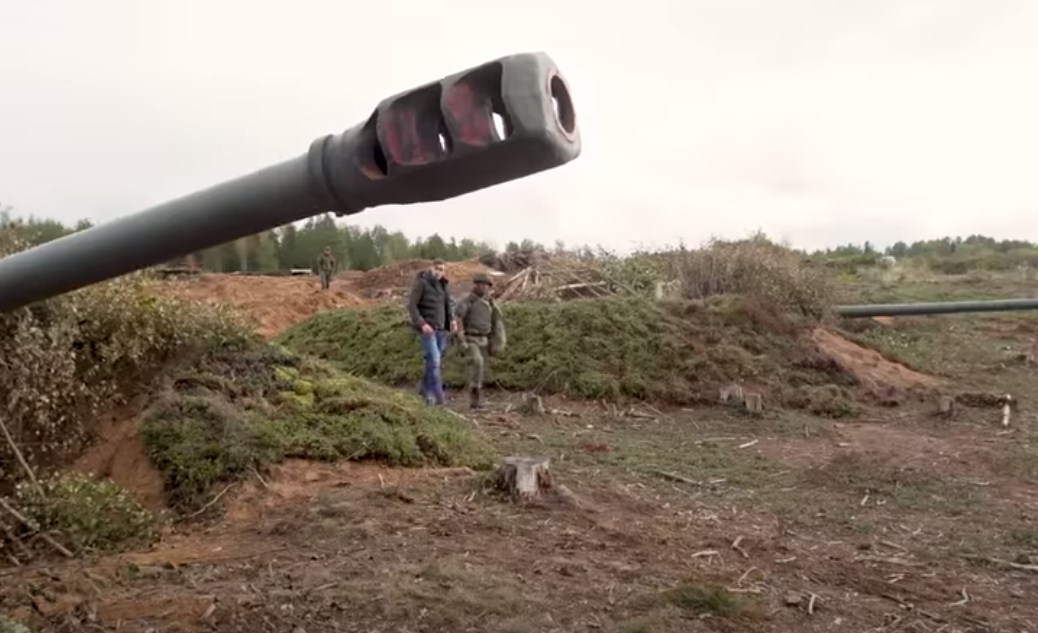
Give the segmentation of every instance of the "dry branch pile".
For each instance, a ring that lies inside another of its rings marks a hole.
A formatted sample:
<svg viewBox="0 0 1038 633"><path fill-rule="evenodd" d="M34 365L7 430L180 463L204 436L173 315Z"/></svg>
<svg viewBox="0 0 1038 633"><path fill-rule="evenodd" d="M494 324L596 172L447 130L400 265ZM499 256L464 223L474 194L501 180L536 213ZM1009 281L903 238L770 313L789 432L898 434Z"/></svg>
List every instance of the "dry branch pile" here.
<svg viewBox="0 0 1038 633"><path fill-rule="evenodd" d="M548 260L550 256L545 252L536 250L522 250L518 251L510 251L499 253L485 253L479 257L479 262L489 268L509 274L514 274L520 271Z"/></svg>
<svg viewBox="0 0 1038 633"><path fill-rule="evenodd" d="M598 267L575 261L556 258L551 260L544 259L521 270L499 285L495 292L498 301L506 301L518 299L535 300L564 300L601 298L617 294L633 294L633 290L608 275Z"/></svg>

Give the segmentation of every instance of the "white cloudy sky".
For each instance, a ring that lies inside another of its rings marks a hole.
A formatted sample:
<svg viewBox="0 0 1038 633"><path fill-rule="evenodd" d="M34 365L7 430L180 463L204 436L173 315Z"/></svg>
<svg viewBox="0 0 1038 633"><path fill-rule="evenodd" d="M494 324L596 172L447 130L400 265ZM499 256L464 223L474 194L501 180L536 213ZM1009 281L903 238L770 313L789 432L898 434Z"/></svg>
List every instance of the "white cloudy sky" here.
<svg viewBox="0 0 1038 633"><path fill-rule="evenodd" d="M1038 2L1031 0L647 0L611 3L378 0L373 2L226 0L7 0L0 5L0 200L23 214L105 221L303 152L314 137L359 123L382 97L509 53L543 50L555 59L570 83L583 136L583 155L565 167L442 203L370 209L352 220L424 236L434 232L503 241L517 237L627 247L743 235L757 228L806 248L868 240L878 243L976 232L1038 240L1038 154Z"/></svg>

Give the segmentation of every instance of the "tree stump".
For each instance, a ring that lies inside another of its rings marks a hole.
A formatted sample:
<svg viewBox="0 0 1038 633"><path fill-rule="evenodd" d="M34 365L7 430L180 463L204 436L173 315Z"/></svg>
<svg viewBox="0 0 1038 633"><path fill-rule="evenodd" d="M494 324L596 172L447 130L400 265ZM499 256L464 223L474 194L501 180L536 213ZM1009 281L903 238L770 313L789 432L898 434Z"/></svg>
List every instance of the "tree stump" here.
<svg viewBox="0 0 1038 633"><path fill-rule="evenodd" d="M730 404L739 405L744 403L744 393L742 388L737 384L732 384L721 388L720 392L719 399L722 404Z"/></svg>
<svg viewBox="0 0 1038 633"><path fill-rule="evenodd" d="M522 399L516 410L523 415L546 415L546 410L542 399L538 394L528 392L522 395Z"/></svg>
<svg viewBox="0 0 1038 633"><path fill-rule="evenodd" d="M761 394L755 393L745 393L743 399L744 406L747 411L754 414L759 414L763 412L763 399Z"/></svg>
<svg viewBox="0 0 1038 633"><path fill-rule="evenodd" d="M540 496L540 493L553 487L548 458L511 456L504 459L497 472L497 484L499 488L510 493L515 499L526 500Z"/></svg>

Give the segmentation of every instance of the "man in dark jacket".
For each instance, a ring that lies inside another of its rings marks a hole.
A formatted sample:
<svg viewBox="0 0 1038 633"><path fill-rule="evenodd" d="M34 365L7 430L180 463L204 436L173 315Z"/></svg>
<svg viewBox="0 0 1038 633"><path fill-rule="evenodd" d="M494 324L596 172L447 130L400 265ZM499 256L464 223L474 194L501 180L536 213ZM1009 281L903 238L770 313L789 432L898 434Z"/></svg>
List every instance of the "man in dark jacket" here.
<svg viewBox="0 0 1038 633"><path fill-rule="evenodd" d="M446 403L441 372L442 356L447 344L449 332L456 330L456 323L452 316L452 302L447 288L449 282L445 275L445 263L437 259L430 269L418 274L410 293L408 307L411 323L419 334L424 358L424 375L421 390L422 395L428 402L441 405Z"/></svg>

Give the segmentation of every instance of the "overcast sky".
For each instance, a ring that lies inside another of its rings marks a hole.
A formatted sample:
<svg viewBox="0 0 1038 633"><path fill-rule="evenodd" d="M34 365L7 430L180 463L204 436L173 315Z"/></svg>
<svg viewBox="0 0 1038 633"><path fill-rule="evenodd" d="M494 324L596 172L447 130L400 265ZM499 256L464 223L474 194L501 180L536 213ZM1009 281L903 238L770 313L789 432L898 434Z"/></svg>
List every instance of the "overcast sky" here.
<svg viewBox="0 0 1038 633"><path fill-rule="evenodd" d="M375 2L224 0L8 0L0 3L0 200L22 214L106 221L301 153L317 135L340 131L366 118L381 98L505 54L540 50L552 55L570 84L584 143L581 158L561 168L438 204L371 208L350 221L402 230L412 236L436 233L504 241L524 237L626 248L745 235L757 228L804 248L868 240L878 243L972 233L1038 239L1038 3L1033 0L648 0L608 3L379 0Z"/></svg>

